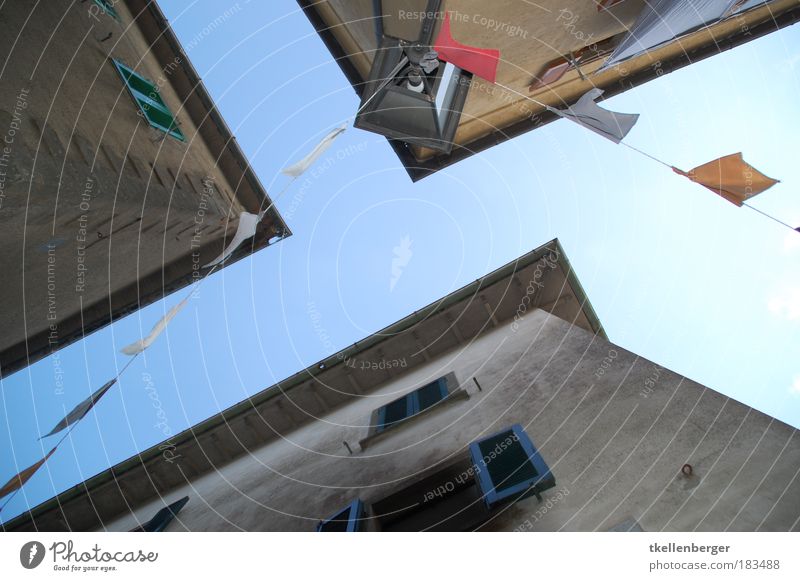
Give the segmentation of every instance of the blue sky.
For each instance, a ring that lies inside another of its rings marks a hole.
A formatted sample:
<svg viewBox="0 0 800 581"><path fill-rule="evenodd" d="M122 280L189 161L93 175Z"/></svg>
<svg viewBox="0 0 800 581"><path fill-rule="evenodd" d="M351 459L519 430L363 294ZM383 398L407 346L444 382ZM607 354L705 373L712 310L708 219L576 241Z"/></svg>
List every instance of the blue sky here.
<svg viewBox="0 0 800 581"><path fill-rule="evenodd" d="M562 120L499 146L413 185L383 137L350 128L310 175L295 184L277 203L295 236L213 276L154 346L134 363L114 388L2 513L3 521L364 337L558 236L612 342L797 427L800 419L800 236L749 210L737 208L649 160ZM206 85L268 190L276 193L287 183L278 170L304 155L328 130L346 121L358 106L356 95L293 0L230 3L167 1L160 2ZM648 83L604 103L605 108L642 114L627 142L685 169L740 150L748 162L783 182L752 201L753 206L800 226L800 164L796 162L800 117L800 27L794 26ZM49 449L35 439L127 362L118 349L136 339L183 296L179 294L146 308L2 381L0 482L36 461ZM392 283L393 248L409 239L409 262ZM63 369L64 394L57 394L54 367ZM227 15L213 31L202 30L227 11Z"/></svg>

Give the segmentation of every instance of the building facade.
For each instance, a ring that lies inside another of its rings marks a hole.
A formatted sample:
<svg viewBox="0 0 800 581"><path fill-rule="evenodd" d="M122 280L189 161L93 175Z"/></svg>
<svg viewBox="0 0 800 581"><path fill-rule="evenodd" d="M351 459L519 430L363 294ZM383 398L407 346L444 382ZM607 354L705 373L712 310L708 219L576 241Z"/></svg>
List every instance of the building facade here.
<svg viewBox="0 0 800 581"><path fill-rule="evenodd" d="M126 314L193 282L205 272L202 267L220 254L235 233L240 212L257 213L270 207L270 200L154 0L92 0L79 3L42 2L0 10L0 52L5 55L0 75L0 257L5 278L1 290L0 376L6 376ZM275 208L268 211L255 237L232 257L230 263L291 234Z"/></svg>
<svg viewBox="0 0 800 581"><path fill-rule="evenodd" d="M442 530L528 531L787 531L800 529L800 443L795 429L609 342L557 239L346 349L173 438L85 482L5 524L6 530L92 530L403 531Z"/></svg>
<svg viewBox="0 0 800 581"><path fill-rule="evenodd" d="M434 172L560 118L542 105L563 108L593 88L603 89L605 99L663 75L792 24L800 18L800 0L719 0L715 3L696 2L698 14L714 3L722 9L703 25L674 30L671 38L606 69L603 64L628 37L644 10L655 8L667 14L664 3L641 0L539 0L535 3L516 0L304 0L296 0L359 97L370 98L371 74L376 57L386 51L380 39L385 36L412 44L420 40L423 25L433 26L429 38L436 39L445 17L449 18L453 40L478 50L497 50L500 54L496 83L469 75L466 100L459 105L460 117L448 150L443 152L402 138L389 141L412 180L419 180ZM405 125L410 134L422 125L410 115ZM397 120L397 115L382 119L388 127ZM633 44L643 49L648 39L634 40ZM391 101L392 108L398 109L398 101Z"/></svg>

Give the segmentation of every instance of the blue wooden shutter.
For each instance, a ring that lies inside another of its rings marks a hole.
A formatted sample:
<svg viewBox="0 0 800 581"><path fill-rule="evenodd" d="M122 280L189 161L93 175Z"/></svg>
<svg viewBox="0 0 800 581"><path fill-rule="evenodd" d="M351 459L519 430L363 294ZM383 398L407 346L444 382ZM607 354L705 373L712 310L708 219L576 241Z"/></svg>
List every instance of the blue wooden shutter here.
<svg viewBox="0 0 800 581"><path fill-rule="evenodd" d="M555 486L555 480L550 470L521 425L516 424L512 427L470 444L470 452L476 471L478 484L487 506L493 508L502 503L516 500L539 493Z"/></svg>
<svg viewBox="0 0 800 581"><path fill-rule="evenodd" d="M380 432L408 418L413 416L443 400L448 396L447 380L443 377L381 407L378 411L377 426L376 431Z"/></svg>
<svg viewBox="0 0 800 581"><path fill-rule="evenodd" d="M415 406L414 413L418 413L434 405L447 397L448 393L447 388L447 384L445 378L441 378L417 390L413 393L415 401Z"/></svg>
<svg viewBox="0 0 800 581"><path fill-rule="evenodd" d="M362 528L362 524L364 520L364 507L363 502L359 499L357 499L344 509L318 524L317 528L317 532L359 532Z"/></svg>
<svg viewBox="0 0 800 581"><path fill-rule="evenodd" d="M391 402L380 408L378 414L377 431L380 432L409 417L414 414L414 401L410 394L405 396Z"/></svg>

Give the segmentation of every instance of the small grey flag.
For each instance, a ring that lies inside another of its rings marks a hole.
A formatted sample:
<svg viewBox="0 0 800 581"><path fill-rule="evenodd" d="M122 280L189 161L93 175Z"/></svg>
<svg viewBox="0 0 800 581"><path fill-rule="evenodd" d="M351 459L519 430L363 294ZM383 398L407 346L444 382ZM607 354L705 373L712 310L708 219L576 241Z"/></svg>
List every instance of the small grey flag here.
<svg viewBox="0 0 800 581"><path fill-rule="evenodd" d="M612 112L598 106L595 100L603 94L603 89L595 88L587 92L573 105L564 110L557 109L547 106L548 110L562 117L572 121L616 143L620 143L637 122L639 115Z"/></svg>
<svg viewBox="0 0 800 581"><path fill-rule="evenodd" d="M55 426L51 431L40 439L53 435L63 430L69 426L82 419L92 408L103 395L117 382L116 377L105 384L91 395L87 399L80 403L59 422Z"/></svg>

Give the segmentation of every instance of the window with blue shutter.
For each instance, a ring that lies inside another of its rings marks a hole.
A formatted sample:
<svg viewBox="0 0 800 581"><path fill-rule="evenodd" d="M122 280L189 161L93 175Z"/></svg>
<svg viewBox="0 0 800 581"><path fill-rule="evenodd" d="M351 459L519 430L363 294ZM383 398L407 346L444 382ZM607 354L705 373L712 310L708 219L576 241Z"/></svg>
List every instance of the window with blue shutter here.
<svg viewBox="0 0 800 581"><path fill-rule="evenodd" d="M108 15L119 21L120 19L118 14L113 6L113 2L110 0L94 0L94 3L99 6L103 13Z"/></svg>
<svg viewBox="0 0 800 581"><path fill-rule="evenodd" d="M147 522L130 532L163 532L169 524L186 504L190 498L187 496L177 501L158 511L154 517Z"/></svg>
<svg viewBox="0 0 800 581"><path fill-rule="evenodd" d="M378 409L376 431L381 432L433 406L447 397L448 393L446 378L442 377Z"/></svg>
<svg viewBox="0 0 800 581"><path fill-rule="evenodd" d="M487 506L491 509L505 502L516 501L531 495L537 495L543 491L555 486L555 480L549 468L522 427L518 423L510 428L470 444L470 453L476 473L478 484Z"/></svg>
<svg viewBox="0 0 800 581"><path fill-rule="evenodd" d="M173 115L162 99L157 86L117 60L113 60L114 65L125 83L131 96L136 103L141 113L150 125L164 132L181 141L186 141L183 133L178 129Z"/></svg>
<svg viewBox="0 0 800 581"><path fill-rule="evenodd" d="M362 530L362 525L365 518L365 514L363 502L358 498L343 510L323 521L318 524L317 528L317 532L358 532Z"/></svg>
<svg viewBox="0 0 800 581"><path fill-rule="evenodd" d="M436 381L422 387L414 392L416 404L414 413L418 413L434 405L447 397L448 393L446 380L441 378Z"/></svg>
<svg viewBox="0 0 800 581"><path fill-rule="evenodd" d="M398 399L380 408L378 412L378 431L382 431L411 416L414 415L414 402L413 393Z"/></svg>

